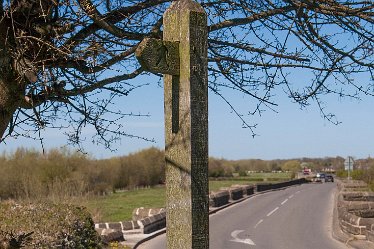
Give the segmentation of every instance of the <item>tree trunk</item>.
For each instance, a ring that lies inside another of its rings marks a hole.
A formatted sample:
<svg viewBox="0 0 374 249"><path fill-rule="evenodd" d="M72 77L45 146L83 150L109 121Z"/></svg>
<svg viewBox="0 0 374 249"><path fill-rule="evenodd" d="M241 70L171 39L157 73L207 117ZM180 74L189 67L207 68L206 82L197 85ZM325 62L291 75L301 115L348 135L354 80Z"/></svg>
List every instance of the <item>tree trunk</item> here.
<svg viewBox="0 0 374 249"><path fill-rule="evenodd" d="M14 113L17 109L18 108L20 92L14 87L11 86L12 83L6 82L3 78L1 74L0 77L0 142L4 135L4 134L8 127ZM2 71L0 68L0 72Z"/></svg>
<svg viewBox="0 0 374 249"><path fill-rule="evenodd" d="M4 19L0 21L0 144L2 140L15 112L19 106L22 95L23 96L25 89L25 82L22 81L23 76L20 76L18 72L16 72L13 62L13 60L9 54L9 48L15 47L14 39L8 35L9 29L10 24Z"/></svg>
<svg viewBox="0 0 374 249"><path fill-rule="evenodd" d="M4 137L7 129L12 119L13 115L19 106L22 95L23 96L25 89L24 85L20 79L21 79L14 70L12 66L12 61L6 53L6 49L0 50L0 142Z"/></svg>

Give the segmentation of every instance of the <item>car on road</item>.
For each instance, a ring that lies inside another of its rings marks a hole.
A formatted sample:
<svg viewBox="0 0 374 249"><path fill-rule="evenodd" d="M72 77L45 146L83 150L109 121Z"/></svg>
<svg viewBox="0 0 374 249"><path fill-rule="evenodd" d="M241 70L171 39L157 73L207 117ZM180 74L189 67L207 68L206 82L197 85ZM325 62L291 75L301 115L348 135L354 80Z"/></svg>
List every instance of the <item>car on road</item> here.
<svg viewBox="0 0 374 249"><path fill-rule="evenodd" d="M326 175L325 178L325 182L334 182L334 179L332 175Z"/></svg>
<svg viewBox="0 0 374 249"><path fill-rule="evenodd" d="M316 176L316 182L325 182L325 180L326 174L322 173L317 173Z"/></svg>

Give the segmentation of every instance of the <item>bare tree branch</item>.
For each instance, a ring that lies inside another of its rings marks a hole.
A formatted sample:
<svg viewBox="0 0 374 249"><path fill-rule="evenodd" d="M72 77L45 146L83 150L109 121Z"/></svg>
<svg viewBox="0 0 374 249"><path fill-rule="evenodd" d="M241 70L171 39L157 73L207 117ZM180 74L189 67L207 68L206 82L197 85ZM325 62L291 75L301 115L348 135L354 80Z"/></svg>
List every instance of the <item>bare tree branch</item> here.
<svg viewBox="0 0 374 249"><path fill-rule="evenodd" d="M140 41L146 37L162 38L162 15L172 1L162 0L134 0L130 1L74 0L57 1L37 0L0 1L0 126L1 142L5 137L35 134L35 139L39 139L39 131L45 127L69 128L68 138L74 143L82 142L81 131L90 125L97 131L92 140L107 147L122 136L133 136L124 131L122 118L130 116L136 117L143 116L116 109L117 98L126 96L145 84L137 80L138 75L145 74L135 58L134 52ZM224 94L235 91L248 99L248 115L261 114L264 110L277 111L276 95L283 91L294 102L306 107L311 101L319 106L322 116L332 122L337 123L334 116L327 111L323 96L328 94L343 97L359 99L361 95L374 96L374 5L373 1L325 0L256 0L252 1L234 0L206 0L201 2L208 15L209 25L209 86L212 93L220 97L251 132L255 134L254 128ZM359 82L353 81L356 75L365 80Z"/></svg>

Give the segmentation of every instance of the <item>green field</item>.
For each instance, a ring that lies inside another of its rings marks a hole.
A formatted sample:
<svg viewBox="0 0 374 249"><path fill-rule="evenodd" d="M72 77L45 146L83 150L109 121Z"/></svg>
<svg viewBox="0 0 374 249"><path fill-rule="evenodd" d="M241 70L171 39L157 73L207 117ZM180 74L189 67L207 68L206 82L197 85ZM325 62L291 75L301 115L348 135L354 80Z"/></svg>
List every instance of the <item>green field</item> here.
<svg viewBox="0 0 374 249"><path fill-rule="evenodd" d="M233 185L243 185L254 184L257 182L255 181L251 181L247 179L237 179L235 180L213 180L209 181L209 190L212 191L216 191L220 189L220 188L224 188L229 187Z"/></svg>
<svg viewBox="0 0 374 249"><path fill-rule="evenodd" d="M216 191L220 189L222 187L229 187L233 185L238 185L255 184L259 182L277 182L286 181L290 179L290 173L287 173L284 172L280 173L252 173L247 176L242 176L230 178L226 178L225 180L210 180L209 185L210 192L211 191Z"/></svg>
<svg viewBox="0 0 374 249"><path fill-rule="evenodd" d="M279 173L251 173L247 176L250 178L277 178L290 179L291 175L291 173L285 172L281 172Z"/></svg>
<svg viewBox="0 0 374 249"><path fill-rule="evenodd" d="M86 206L93 216L96 223L97 222L113 222L118 221L131 220L132 216L132 211L136 208L142 207L149 208L156 208L165 207L165 187L155 187L146 189L130 190L121 192L117 192L109 195L91 198L82 202L82 205ZM260 180L262 181L267 179L271 180L274 179L277 181L284 181L288 180L290 175L287 173L253 173L248 176L240 177L228 178L224 180L213 180L209 181L209 187L210 191L216 191L223 187L229 187L238 184L254 184Z"/></svg>
<svg viewBox="0 0 374 249"><path fill-rule="evenodd" d="M130 220L132 219L132 212L135 208L144 207L152 208L165 207L165 188L161 187L157 187L155 188L143 189L120 192L114 193L106 196L102 196L88 199L81 204L86 206L93 216L96 223L97 222L110 222Z"/></svg>

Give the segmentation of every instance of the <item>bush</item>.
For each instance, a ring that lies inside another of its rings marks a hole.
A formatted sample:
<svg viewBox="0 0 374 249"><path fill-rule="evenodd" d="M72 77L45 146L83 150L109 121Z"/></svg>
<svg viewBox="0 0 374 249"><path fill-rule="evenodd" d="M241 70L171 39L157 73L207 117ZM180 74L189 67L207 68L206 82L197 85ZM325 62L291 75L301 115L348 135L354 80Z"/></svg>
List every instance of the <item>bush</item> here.
<svg viewBox="0 0 374 249"><path fill-rule="evenodd" d="M101 244L99 236L94 228L94 224L89 214L84 208L63 204L39 203L35 204L25 203L5 202L0 204L0 248L43 248L67 248L72 249L101 248Z"/></svg>
<svg viewBox="0 0 374 249"><path fill-rule="evenodd" d="M356 169L358 170L353 170L351 173L351 175L352 179L357 180L365 180L365 171L360 169Z"/></svg>
<svg viewBox="0 0 374 249"><path fill-rule="evenodd" d="M346 178L348 176L348 172L346 170L342 169L341 169L337 171L336 172L336 176L342 178Z"/></svg>

